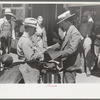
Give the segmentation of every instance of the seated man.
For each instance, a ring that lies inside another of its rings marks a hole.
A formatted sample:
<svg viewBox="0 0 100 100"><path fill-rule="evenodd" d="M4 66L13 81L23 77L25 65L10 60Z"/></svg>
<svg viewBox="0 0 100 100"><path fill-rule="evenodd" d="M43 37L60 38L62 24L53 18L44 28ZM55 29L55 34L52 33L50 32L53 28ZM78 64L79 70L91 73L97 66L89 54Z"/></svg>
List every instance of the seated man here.
<svg viewBox="0 0 100 100"><path fill-rule="evenodd" d="M17 46L17 54L18 52L19 59L26 61L27 63L20 65L19 69L22 74L22 75L24 79L25 83L38 83L39 76L40 74L38 64L39 63L35 62L36 60L39 61L39 60L42 56L43 53L38 50L35 46L35 44L33 45L31 38L35 33L36 32L37 24L37 20L33 18L26 18L23 24L24 24L25 30L25 31L19 40Z"/></svg>
<svg viewBox="0 0 100 100"><path fill-rule="evenodd" d="M60 53L62 57L61 61L62 60L61 66L63 66L64 78L64 83L75 83L76 70L80 68L80 59L79 55L80 57L78 50L78 46L81 40L81 35L74 25L72 23L72 16L75 14L71 14L70 11L68 11L58 16L59 21L58 23L60 27L63 31L64 37L62 43L58 43L50 47L47 48L51 48L55 50L55 49L60 48ZM61 75L62 77L62 74Z"/></svg>

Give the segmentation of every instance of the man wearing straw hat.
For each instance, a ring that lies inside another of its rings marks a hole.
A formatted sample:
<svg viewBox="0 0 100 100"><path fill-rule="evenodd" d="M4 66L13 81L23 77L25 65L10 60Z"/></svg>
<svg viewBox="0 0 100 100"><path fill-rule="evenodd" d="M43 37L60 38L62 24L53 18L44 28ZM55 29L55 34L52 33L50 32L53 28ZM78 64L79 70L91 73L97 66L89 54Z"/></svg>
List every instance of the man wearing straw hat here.
<svg viewBox="0 0 100 100"><path fill-rule="evenodd" d="M22 65L20 65L19 69L22 74L23 78L24 78L24 82L27 83L38 83L39 76L40 74L38 66L38 63L34 61L39 61L42 57L42 52L41 52L36 48L35 44L33 44L32 40L32 36L35 34L37 26L37 20L34 18L26 18L23 24L24 24L25 31L19 40L17 46L17 51L19 59L23 61L24 61L28 62Z"/></svg>
<svg viewBox="0 0 100 100"><path fill-rule="evenodd" d="M10 53L11 42L12 32L12 23L11 19L12 17L16 19L15 15L13 15L13 12L12 14L11 9L7 8L6 8L4 12L4 17L0 19L0 32L1 44L2 54L9 53ZM8 48L8 53L7 51Z"/></svg>
<svg viewBox="0 0 100 100"><path fill-rule="evenodd" d="M61 44L58 43L52 46L48 47L49 48L55 49L60 47L60 53L62 57L62 65L60 66L63 66L63 70L64 74L63 79L64 79L64 83L75 83L76 71L80 70L80 56L78 51L78 47L79 43L81 40L81 35L74 25L72 23L72 19L74 15L75 14L71 14L70 11L66 11L66 12L58 16L59 22L56 24L59 24L60 27L63 31L64 37Z"/></svg>

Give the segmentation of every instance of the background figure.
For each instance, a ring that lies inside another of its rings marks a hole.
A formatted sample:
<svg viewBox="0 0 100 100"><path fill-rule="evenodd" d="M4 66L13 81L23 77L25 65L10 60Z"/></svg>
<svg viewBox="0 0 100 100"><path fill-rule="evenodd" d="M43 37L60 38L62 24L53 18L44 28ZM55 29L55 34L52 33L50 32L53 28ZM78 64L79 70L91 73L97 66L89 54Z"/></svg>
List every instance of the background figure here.
<svg viewBox="0 0 100 100"><path fill-rule="evenodd" d="M1 44L2 54L9 53L10 53L11 46L12 32L12 19L11 21L12 15L14 18L13 14L12 14L10 9L9 8L5 9L4 16L4 17L0 19L0 32L1 30L0 34ZM6 52L6 49L8 49L8 52Z"/></svg>
<svg viewBox="0 0 100 100"><path fill-rule="evenodd" d="M97 25L93 27L92 32L92 42L93 40L92 47L93 45L92 49L93 47L93 51L95 55L95 60L94 58L95 62L95 65L93 69L94 70L98 70L96 69L100 68L100 25Z"/></svg>
<svg viewBox="0 0 100 100"><path fill-rule="evenodd" d="M44 52L44 48L45 50L48 45L47 44L47 36L46 31L43 25L43 17L41 16L40 15L37 19L37 24L36 33L33 35L32 40L34 44L35 42L36 46L37 44L38 50L42 51L43 50ZM44 58L44 54L42 58L41 60L45 59Z"/></svg>
<svg viewBox="0 0 100 100"><path fill-rule="evenodd" d="M47 36L46 31L43 25L43 17L41 16L40 15L37 19L38 22L36 32L35 34L37 38L37 44L42 50L42 48L46 48L47 46Z"/></svg>
<svg viewBox="0 0 100 100"><path fill-rule="evenodd" d="M15 21L15 25L12 31L12 38L11 47L14 53L14 49L15 51L16 53L17 45L19 39L22 35L24 31L24 27L22 23L22 20L19 20L19 19Z"/></svg>
<svg viewBox="0 0 100 100"><path fill-rule="evenodd" d="M90 24L89 26L90 22L88 22L88 16L84 14L82 17L82 19L81 23L79 27L79 30L81 34L83 37L83 39L81 43L83 44L81 44L83 47L82 46L83 50L81 54L81 63L82 65L81 64L82 68L82 72L86 72L86 73L88 76L91 75L91 68L92 64L91 57L91 46L92 42L90 38L91 31Z"/></svg>
<svg viewBox="0 0 100 100"><path fill-rule="evenodd" d="M23 31L21 31L22 25L23 27L22 20L16 20L15 22L15 26L12 34L13 36L12 35L13 39L16 39L16 37L21 37L22 33L23 35L24 28Z"/></svg>

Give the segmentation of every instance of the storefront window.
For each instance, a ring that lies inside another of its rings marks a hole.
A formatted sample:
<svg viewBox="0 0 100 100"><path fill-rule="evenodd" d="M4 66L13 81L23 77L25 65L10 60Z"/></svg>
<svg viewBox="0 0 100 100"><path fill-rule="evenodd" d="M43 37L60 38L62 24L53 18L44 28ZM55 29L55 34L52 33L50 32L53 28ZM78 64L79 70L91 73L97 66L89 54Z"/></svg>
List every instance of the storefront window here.
<svg viewBox="0 0 100 100"><path fill-rule="evenodd" d="M3 7L12 7L12 4L3 4Z"/></svg>
<svg viewBox="0 0 100 100"><path fill-rule="evenodd" d="M22 7L22 4L13 4L13 7Z"/></svg>
<svg viewBox="0 0 100 100"><path fill-rule="evenodd" d="M17 16L19 19L23 19L25 15L23 11L24 9L23 4L2 4L2 15L4 15L4 11L6 8L10 8L13 14Z"/></svg>
<svg viewBox="0 0 100 100"><path fill-rule="evenodd" d="M32 17L32 4L29 4L28 7L28 17Z"/></svg>

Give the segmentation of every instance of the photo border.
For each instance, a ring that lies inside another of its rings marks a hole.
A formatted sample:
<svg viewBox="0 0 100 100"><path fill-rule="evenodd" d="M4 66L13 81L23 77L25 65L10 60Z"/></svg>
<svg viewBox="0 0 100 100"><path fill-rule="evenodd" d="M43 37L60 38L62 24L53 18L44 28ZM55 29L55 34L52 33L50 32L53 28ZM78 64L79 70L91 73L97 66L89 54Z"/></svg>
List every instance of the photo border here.
<svg viewBox="0 0 100 100"><path fill-rule="evenodd" d="M18 100L22 99L27 100L37 100L35 99L39 100L46 99L53 100L54 99L60 100L64 99L71 100L77 100L94 99L99 99L100 97L100 85L98 84L96 84L96 87L95 85L93 89L93 84L76 84L78 85L74 84L63 84L63 87L62 84L57 85L57 87L48 86L51 84L42 85L42 87L40 84L33 86L35 85L21 85L11 84L13 85L9 84L9 85L4 84L0 84L0 90L3 90L0 93L1 96L0 97L1 100L9 100L7 99L14 100ZM53 1L47 0L49 1L45 0L17 0L10 1L8 0L0 0L1 4L2 2L13 3L11 2L18 3L16 2L22 3L26 2L26 3L30 2L35 3L35 2L39 3L41 2L43 3L48 2L45 4L50 3L56 3L54 2L60 3L65 2L63 3L69 2L67 3L71 2L80 3L84 2L83 3L91 2L95 3L93 2L99 2L100 4L100 1L98 0L94 0L96 1L92 0L91 1L89 0L76 0L78 1L72 0L51 0ZM37 93L33 93L34 97L33 98L32 93L34 89L40 90L35 92ZM30 91L29 94L31 91L31 94L27 96L27 93L29 91ZM45 92L46 94L48 90L49 95L45 95ZM70 91L70 90L71 88L73 91L74 92ZM89 92L88 90L86 91L85 89L89 89ZM38 97L38 95L41 95L41 97ZM24 95L21 96L22 92ZM41 93L44 95L43 97L41 94ZM17 89L21 89L20 91ZM29 88L26 87L30 86L29 87ZM66 90L63 90L64 88ZM15 92L16 94L13 93ZM16 95L19 94L21 95ZM12 87L12 91L11 89ZM26 90L27 92L25 92ZM80 93L80 97L79 95ZM60 94L60 98L59 96ZM62 92L63 91L63 94ZM69 91L69 94L68 92ZM96 93L98 94L95 94Z"/></svg>

